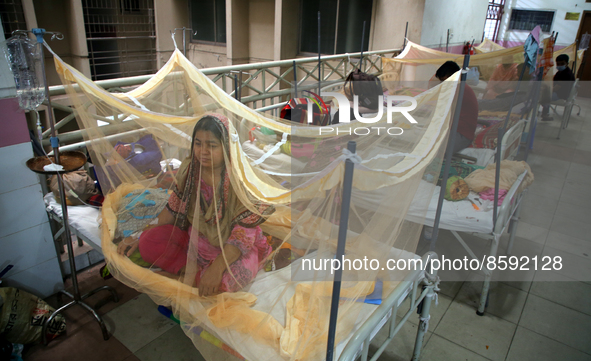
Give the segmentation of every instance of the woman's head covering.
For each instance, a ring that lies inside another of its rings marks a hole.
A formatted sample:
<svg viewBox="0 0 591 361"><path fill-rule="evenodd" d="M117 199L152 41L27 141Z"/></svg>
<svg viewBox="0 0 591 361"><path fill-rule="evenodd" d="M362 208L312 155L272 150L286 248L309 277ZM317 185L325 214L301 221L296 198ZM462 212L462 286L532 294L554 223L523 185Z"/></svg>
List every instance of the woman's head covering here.
<svg viewBox="0 0 591 361"><path fill-rule="evenodd" d="M238 198L230 182L228 171L232 167L225 167L220 181L216 179L215 198L209 205L200 194L200 164L192 151L190 156L184 160L177 174L177 183L167 205L168 210L175 216L177 226L185 231L191 224L196 229L194 217L198 217L198 229L209 241L214 246L221 246L228 238L235 225L240 225L248 228L257 226L264 222L265 218L274 212L274 208L268 205L260 204L251 204L256 212L249 210ZM229 123L227 118L220 114L211 113L201 118L198 123L207 118L213 119L220 128L222 136L220 140L229 160ZM197 216L194 211L196 204L199 204L199 213Z"/></svg>

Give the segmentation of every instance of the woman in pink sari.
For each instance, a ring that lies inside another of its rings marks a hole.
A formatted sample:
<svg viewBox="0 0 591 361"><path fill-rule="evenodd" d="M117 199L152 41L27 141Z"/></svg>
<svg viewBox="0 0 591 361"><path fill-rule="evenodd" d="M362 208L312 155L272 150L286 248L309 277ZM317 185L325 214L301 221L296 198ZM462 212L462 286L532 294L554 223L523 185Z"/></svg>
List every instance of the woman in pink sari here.
<svg viewBox="0 0 591 361"><path fill-rule="evenodd" d="M275 208L262 204L254 205L256 212L247 209L238 198L231 184L224 158L224 150L229 154L228 141L228 119L220 114L210 114L199 120L193 131L191 156L184 160L177 174L177 185L173 190L167 205L158 217L156 226L142 232L138 241L127 251L127 246L134 240L121 242L118 250L120 254L131 254L138 247L143 259L171 275L184 274L190 251L197 248L196 257L197 268L195 283L201 296L209 296L224 292L236 292L252 281L261 267L262 262L272 251L259 225L273 212Z"/></svg>

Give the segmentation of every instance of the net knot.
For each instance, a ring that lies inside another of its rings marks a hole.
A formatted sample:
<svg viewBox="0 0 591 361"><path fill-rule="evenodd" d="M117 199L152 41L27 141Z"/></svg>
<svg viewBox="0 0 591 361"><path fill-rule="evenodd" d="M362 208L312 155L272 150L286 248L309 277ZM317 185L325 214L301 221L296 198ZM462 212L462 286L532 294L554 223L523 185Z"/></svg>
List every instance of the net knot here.
<svg viewBox="0 0 591 361"><path fill-rule="evenodd" d="M345 158L346 159L350 160L355 164L359 164L362 162L362 158L356 153L352 153L352 152L345 148L342 152Z"/></svg>

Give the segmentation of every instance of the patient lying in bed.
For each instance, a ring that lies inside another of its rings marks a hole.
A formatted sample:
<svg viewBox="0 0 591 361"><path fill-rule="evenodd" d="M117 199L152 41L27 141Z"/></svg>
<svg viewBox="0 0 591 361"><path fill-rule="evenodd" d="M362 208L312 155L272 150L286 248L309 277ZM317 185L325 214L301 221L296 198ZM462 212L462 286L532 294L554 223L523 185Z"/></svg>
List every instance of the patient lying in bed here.
<svg viewBox="0 0 591 361"><path fill-rule="evenodd" d="M130 256L138 249L143 260L163 270L165 275L176 278L185 272L191 248L197 247L195 284L201 296L210 296L218 293L238 291L252 281L261 267L261 263L272 251L259 225L265 221L264 216L272 213L274 208L262 205L259 207L260 214L252 212L243 205L233 190L224 158L224 149L228 149L228 122L225 116L214 114L203 117L194 128L191 156L184 161L178 172L178 183L170 197L166 206L148 228L138 234L125 238L118 246L118 253ZM198 228L198 234L191 231Z"/></svg>

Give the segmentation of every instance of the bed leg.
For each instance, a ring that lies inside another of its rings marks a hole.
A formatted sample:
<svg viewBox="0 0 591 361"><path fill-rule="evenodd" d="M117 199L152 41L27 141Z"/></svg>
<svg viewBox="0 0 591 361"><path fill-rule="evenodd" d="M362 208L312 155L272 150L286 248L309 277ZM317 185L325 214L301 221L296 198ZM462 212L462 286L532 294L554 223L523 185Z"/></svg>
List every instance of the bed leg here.
<svg viewBox="0 0 591 361"><path fill-rule="evenodd" d="M488 265L486 265L486 270L485 277L482 290L478 307L476 314L480 316L483 316L487 305L487 301L489 293L493 270L488 269ZM492 242L489 256L496 257L499 243L500 235L495 233Z"/></svg>
<svg viewBox="0 0 591 361"><path fill-rule="evenodd" d="M419 361L421 350L423 345L424 337L428 330L430 315L430 311L432 300L437 297L439 279L437 274L437 270L432 270L430 266L428 266L428 271L426 274L426 287L429 289L420 305L420 321L417 333L413 354L412 361ZM437 259L437 255L431 251L432 255L428 258Z"/></svg>
<svg viewBox="0 0 591 361"><path fill-rule="evenodd" d="M434 287L430 286L428 292L425 297L421 303L422 309L420 315L420 320L416 338L412 361L418 361L420 357L420 353L422 348L423 342L428 329L430 316L430 309L432 300L435 295Z"/></svg>
<svg viewBox="0 0 591 361"><path fill-rule="evenodd" d="M518 227L519 218L521 207L521 203L520 203L515 211L514 215L512 217L510 227L510 235L509 242L507 248L506 254L511 255L512 250L516 233L517 225Z"/></svg>
<svg viewBox="0 0 591 361"><path fill-rule="evenodd" d="M77 242L78 242L78 246L81 247L84 245L83 241L80 237L76 236Z"/></svg>

